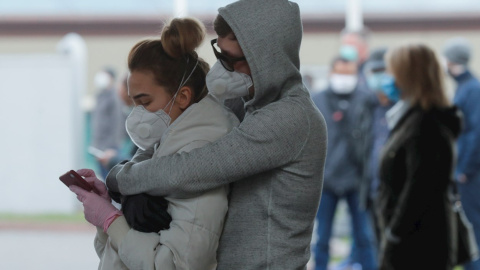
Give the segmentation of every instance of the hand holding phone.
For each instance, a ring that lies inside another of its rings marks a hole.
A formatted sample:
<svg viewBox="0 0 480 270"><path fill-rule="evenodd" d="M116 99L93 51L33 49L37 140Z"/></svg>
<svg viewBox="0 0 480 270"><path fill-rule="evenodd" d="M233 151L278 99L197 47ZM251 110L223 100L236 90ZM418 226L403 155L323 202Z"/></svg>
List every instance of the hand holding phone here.
<svg viewBox="0 0 480 270"><path fill-rule="evenodd" d="M66 173L60 176L59 178L68 188L72 185L74 185L88 191L92 191L93 189L92 185L91 185L84 179L78 174L73 170L71 170Z"/></svg>

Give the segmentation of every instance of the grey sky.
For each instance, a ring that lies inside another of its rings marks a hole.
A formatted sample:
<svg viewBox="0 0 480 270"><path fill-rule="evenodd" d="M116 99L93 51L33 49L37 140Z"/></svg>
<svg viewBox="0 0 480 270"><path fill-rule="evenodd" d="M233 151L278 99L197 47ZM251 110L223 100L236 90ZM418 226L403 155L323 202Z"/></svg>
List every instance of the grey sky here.
<svg viewBox="0 0 480 270"><path fill-rule="evenodd" d="M141 15L172 14L174 7L174 0L58 0L17 0L13 1L5 0L0 0L0 15L112 15ZM476 12L480 11L480 0L386 0L363 0L362 6L365 13L435 13L439 12L443 13L462 12ZM331 14L344 12L347 0L297 0L303 14ZM188 9L191 14L215 14L218 7L220 7L232 2L234 0L188 0Z"/></svg>

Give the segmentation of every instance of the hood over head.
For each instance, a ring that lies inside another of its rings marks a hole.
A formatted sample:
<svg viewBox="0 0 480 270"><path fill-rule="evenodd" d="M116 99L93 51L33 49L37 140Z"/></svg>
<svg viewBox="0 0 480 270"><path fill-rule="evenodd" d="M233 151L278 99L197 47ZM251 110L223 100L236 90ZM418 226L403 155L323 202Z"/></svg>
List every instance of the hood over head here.
<svg viewBox="0 0 480 270"><path fill-rule="evenodd" d="M308 90L303 85L301 75L299 71L300 66L299 53L303 31L299 8L296 3L285 0L240 0L218 10L219 14L226 21L233 31L245 56L250 68L255 90L254 97L246 103L246 107L251 106L255 109L261 108L268 104L293 91L308 94Z"/></svg>

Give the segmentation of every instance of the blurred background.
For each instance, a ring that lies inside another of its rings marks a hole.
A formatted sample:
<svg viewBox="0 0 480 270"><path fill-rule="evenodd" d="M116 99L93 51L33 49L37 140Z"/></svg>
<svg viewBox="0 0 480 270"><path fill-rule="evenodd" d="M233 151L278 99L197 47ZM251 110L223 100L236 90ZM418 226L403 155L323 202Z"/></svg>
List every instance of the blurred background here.
<svg viewBox="0 0 480 270"><path fill-rule="evenodd" d="M100 103L99 96L107 83L97 75L106 69L113 73L110 87L120 91L126 72L127 55L134 44L147 37L158 37L165 21L178 16L193 16L204 22L209 32L198 54L212 64L216 61L208 41L216 37L211 26L219 8L233 2L228 0L87 0L80 1L64 0L17 0L13 1L0 1L0 93L3 100L0 110L0 165L0 269L20 269L21 257L14 255L16 245L33 238L29 233L42 232L34 235L41 242L49 242L59 250L64 249L63 257L69 264L41 264L36 269L63 269L73 261L78 260L79 269L94 269L97 263L92 244L94 231L83 219L80 206L67 188L58 180L58 176L71 169L90 168L103 175L101 165L94 156L95 152L90 146L101 147L94 142L95 110ZM472 46L474 55L470 66L473 71L480 70L480 58L475 50L480 49L480 1L476 0L335 0L297 0L302 14L304 33L300 56L305 82L313 93L326 87L330 63L333 57L339 54L341 31L346 28L356 29L367 27L370 31L368 48L391 47L408 42L422 42L440 52L446 40L459 36L466 38ZM61 245L78 247L84 242L90 260L88 266L82 265L83 260L73 254L77 251L66 249ZM126 152L126 141L116 146L116 154ZM60 233L56 239L63 239L55 242L49 234ZM77 237L70 241L66 241L66 236ZM446 80L451 90L453 86L452 81ZM43 244L39 246L39 261ZM122 104L123 113L128 105ZM336 230L343 230L340 224ZM13 259L10 265L7 258Z"/></svg>

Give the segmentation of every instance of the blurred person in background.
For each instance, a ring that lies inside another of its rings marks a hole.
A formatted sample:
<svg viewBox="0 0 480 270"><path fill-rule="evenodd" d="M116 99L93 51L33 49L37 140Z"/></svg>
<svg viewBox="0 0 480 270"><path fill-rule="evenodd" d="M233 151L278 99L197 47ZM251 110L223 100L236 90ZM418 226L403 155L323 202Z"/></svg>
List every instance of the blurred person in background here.
<svg viewBox="0 0 480 270"><path fill-rule="evenodd" d="M314 87L313 83L314 81L314 77L310 74L305 74L303 75L302 76L302 80L305 85L309 91L310 92L314 91L313 87Z"/></svg>
<svg viewBox="0 0 480 270"><path fill-rule="evenodd" d="M368 87L365 75L365 64L369 57L369 46L370 30L365 27L360 30L352 30L344 29L340 34L340 56L348 60L357 62L358 68L358 83L359 87L366 89Z"/></svg>
<svg viewBox="0 0 480 270"><path fill-rule="evenodd" d="M95 74L94 79L94 85L97 92L96 101L96 105L92 113L92 121L91 125L92 135L92 145L96 152L95 156L103 179L106 177L110 168L107 161L118 153L125 138L125 120L122 109L123 104L118 95L116 85L116 75L114 70L109 67L104 67Z"/></svg>
<svg viewBox="0 0 480 270"><path fill-rule="evenodd" d="M356 258L361 265L363 270L377 269L375 259L375 251L373 241L373 235L367 213L359 208L359 186L364 170L367 151L367 144L371 127L371 112L374 102L372 94L366 91L358 86L358 72L356 62L338 56L332 61L329 87L312 98L316 105L325 117L327 125L328 138L327 156L325 166L324 183L320 205L317 215L317 232L318 236L315 251L315 270L326 270L329 259L329 245L332 234L332 227L338 202L342 199L346 200L351 218L351 228L356 251Z"/></svg>
<svg viewBox="0 0 480 270"><path fill-rule="evenodd" d="M390 134L382 152L380 162L380 183L376 203L379 215L379 225L383 234L379 257L380 269L453 269L455 258L453 252L453 211L448 195L455 162L454 145L461 128L461 118L458 110L450 105L444 86L442 69L433 50L423 44L409 44L388 51L386 57L387 71L392 77L383 84L386 94L392 99L400 97L400 101L386 113Z"/></svg>
<svg viewBox="0 0 480 270"><path fill-rule="evenodd" d="M149 39L138 42L131 50L128 57L128 66L130 73L128 80L128 92L136 106L128 117L126 123L127 130L132 140L140 149L130 162L136 163L182 152L186 153L210 143L230 132L239 122L235 115L229 111L213 96L207 95L206 78L209 67L207 63L197 55L196 50L205 37L205 29L202 23L192 18L174 19L164 26L160 39ZM214 270L217 265L216 253L228 206L228 185L224 185L185 199L156 196L144 193L123 196L105 189L105 185L96 178L92 171L82 170L78 172L97 187L97 193L89 192L79 188L70 187L84 206L85 219L98 228L95 240L95 249L101 260L99 269L197 269ZM135 184L140 186L149 181L153 175L162 174L157 168L149 168ZM126 166L124 162L111 169L109 176L114 175ZM122 212L118 211L111 203L110 197L122 204ZM185 167L175 165L175 171L183 171Z"/></svg>
<svg viewBox="0 0 480 270"><path fill-rule="evenodd" d="M368 91L369 85L367 81L365 65L369 57L369 47L368 43L370 32L368 28L365 27L360 30L352 30L344 29L340 34L340 42L339 53L340 57L352 62L356 62L358 67L357 69L358 73L358 88ZM352 241L350 255L344 259L341 263L338 264L335 270L349 269L350 266L358 262L357 255L356 257L355 241ZM367 153L371 145L367 144L365 145ZM374 99L373 94L371 99Z"/></svg>
<svg viewBox="0 0 480 270"><path fill-rule="evenodd" d="M381 234L375 216L375 211L374 206L376 199L378 187L380 182L378 172L379 163L381 150L388 137L389 133L386 117L386 113L397 102L399 97L391 96L387 96L383 90L382 85L383 80L388 76L386 72L386 65L384 59L387 48L377 48L372 51L368 60L365 65L365 74L367 81L368 87L375 95L377 99L372 113L372 132L371 136L369 156L366 163L365 173L360 186L360 208L369 211L371 224L375 233L376 244L378 250L379 240Z"/></svg>
<svg viewBox="0 0 480 270"><path fill-rule="evenodd" d="M480 201L478 198L480 191L480 83L476 76L471 73L469 66L472 53L470 44L466 39L458 37L447 41L444 47L443 54L447 62L447 70L449 75L456 81L457 85L453 102L462 112L464 117L464 128L458 139L457 145L458 149L458 160L455 172L455 177L462 204L466 214L474 229L477 244L480 244ZM476 270L480 269L480 258L475 261L464 265L465 270Z"/></svg>
<svg viewBox="0 0 480 270"><path fill-rule="evenodd" d="M119 163L125 160L130 160L138 149L138 148L131 140L125 128L123 128L123 141L119 150L112 152L107 152L102 156L97 157L97 159L103 166L109 170ZM128 83L127 85L128 74L126 74L122 80L118 88L118 95L123 103L122 102L121 108L123 115L122 120L124 124L128 116L131 112L135 104L128 94Z"/></svg>
<svg viewBox="0 0 480 270"><path fill-rule="evenodd" d="M381 150L388 137L389 131L386 119L386 112L398 101L398 97L388 97L384 92L382 86L383 80L387 77L386 70L386 65L384 59L387 48L375 48L371 53L364 67L364 73L367 83L369 91L375 94L376 98L372 112L371 129L366 146L366 152L364 174L361 181L359 191L359 207L369 214L368 224L371 226L375 236L375 256L379 248L381 233L378 225L374 206L376 198L379 182L378 169ZM353 240L349 257L335 269L343 269L360 261L356 249L355 242Z"/></svg>
<svg viewBox="0 0 480 270"><path fill-rule="evenodd" d="M132 111L135 106L133 99L129 96L128 91L128 79L129 73L124 75L124 76L120 85L118 89L118 93L120 98L123 102L122 110L125 121L128 117ZM125 158L122 159L130 159L135 153L138 148L132 141L128 134L125 128L125 139L123 145L122 150L120 154L123 154ZM121 158L117 158L117 161L111 162L109 166L116 165Z"/></svg>

